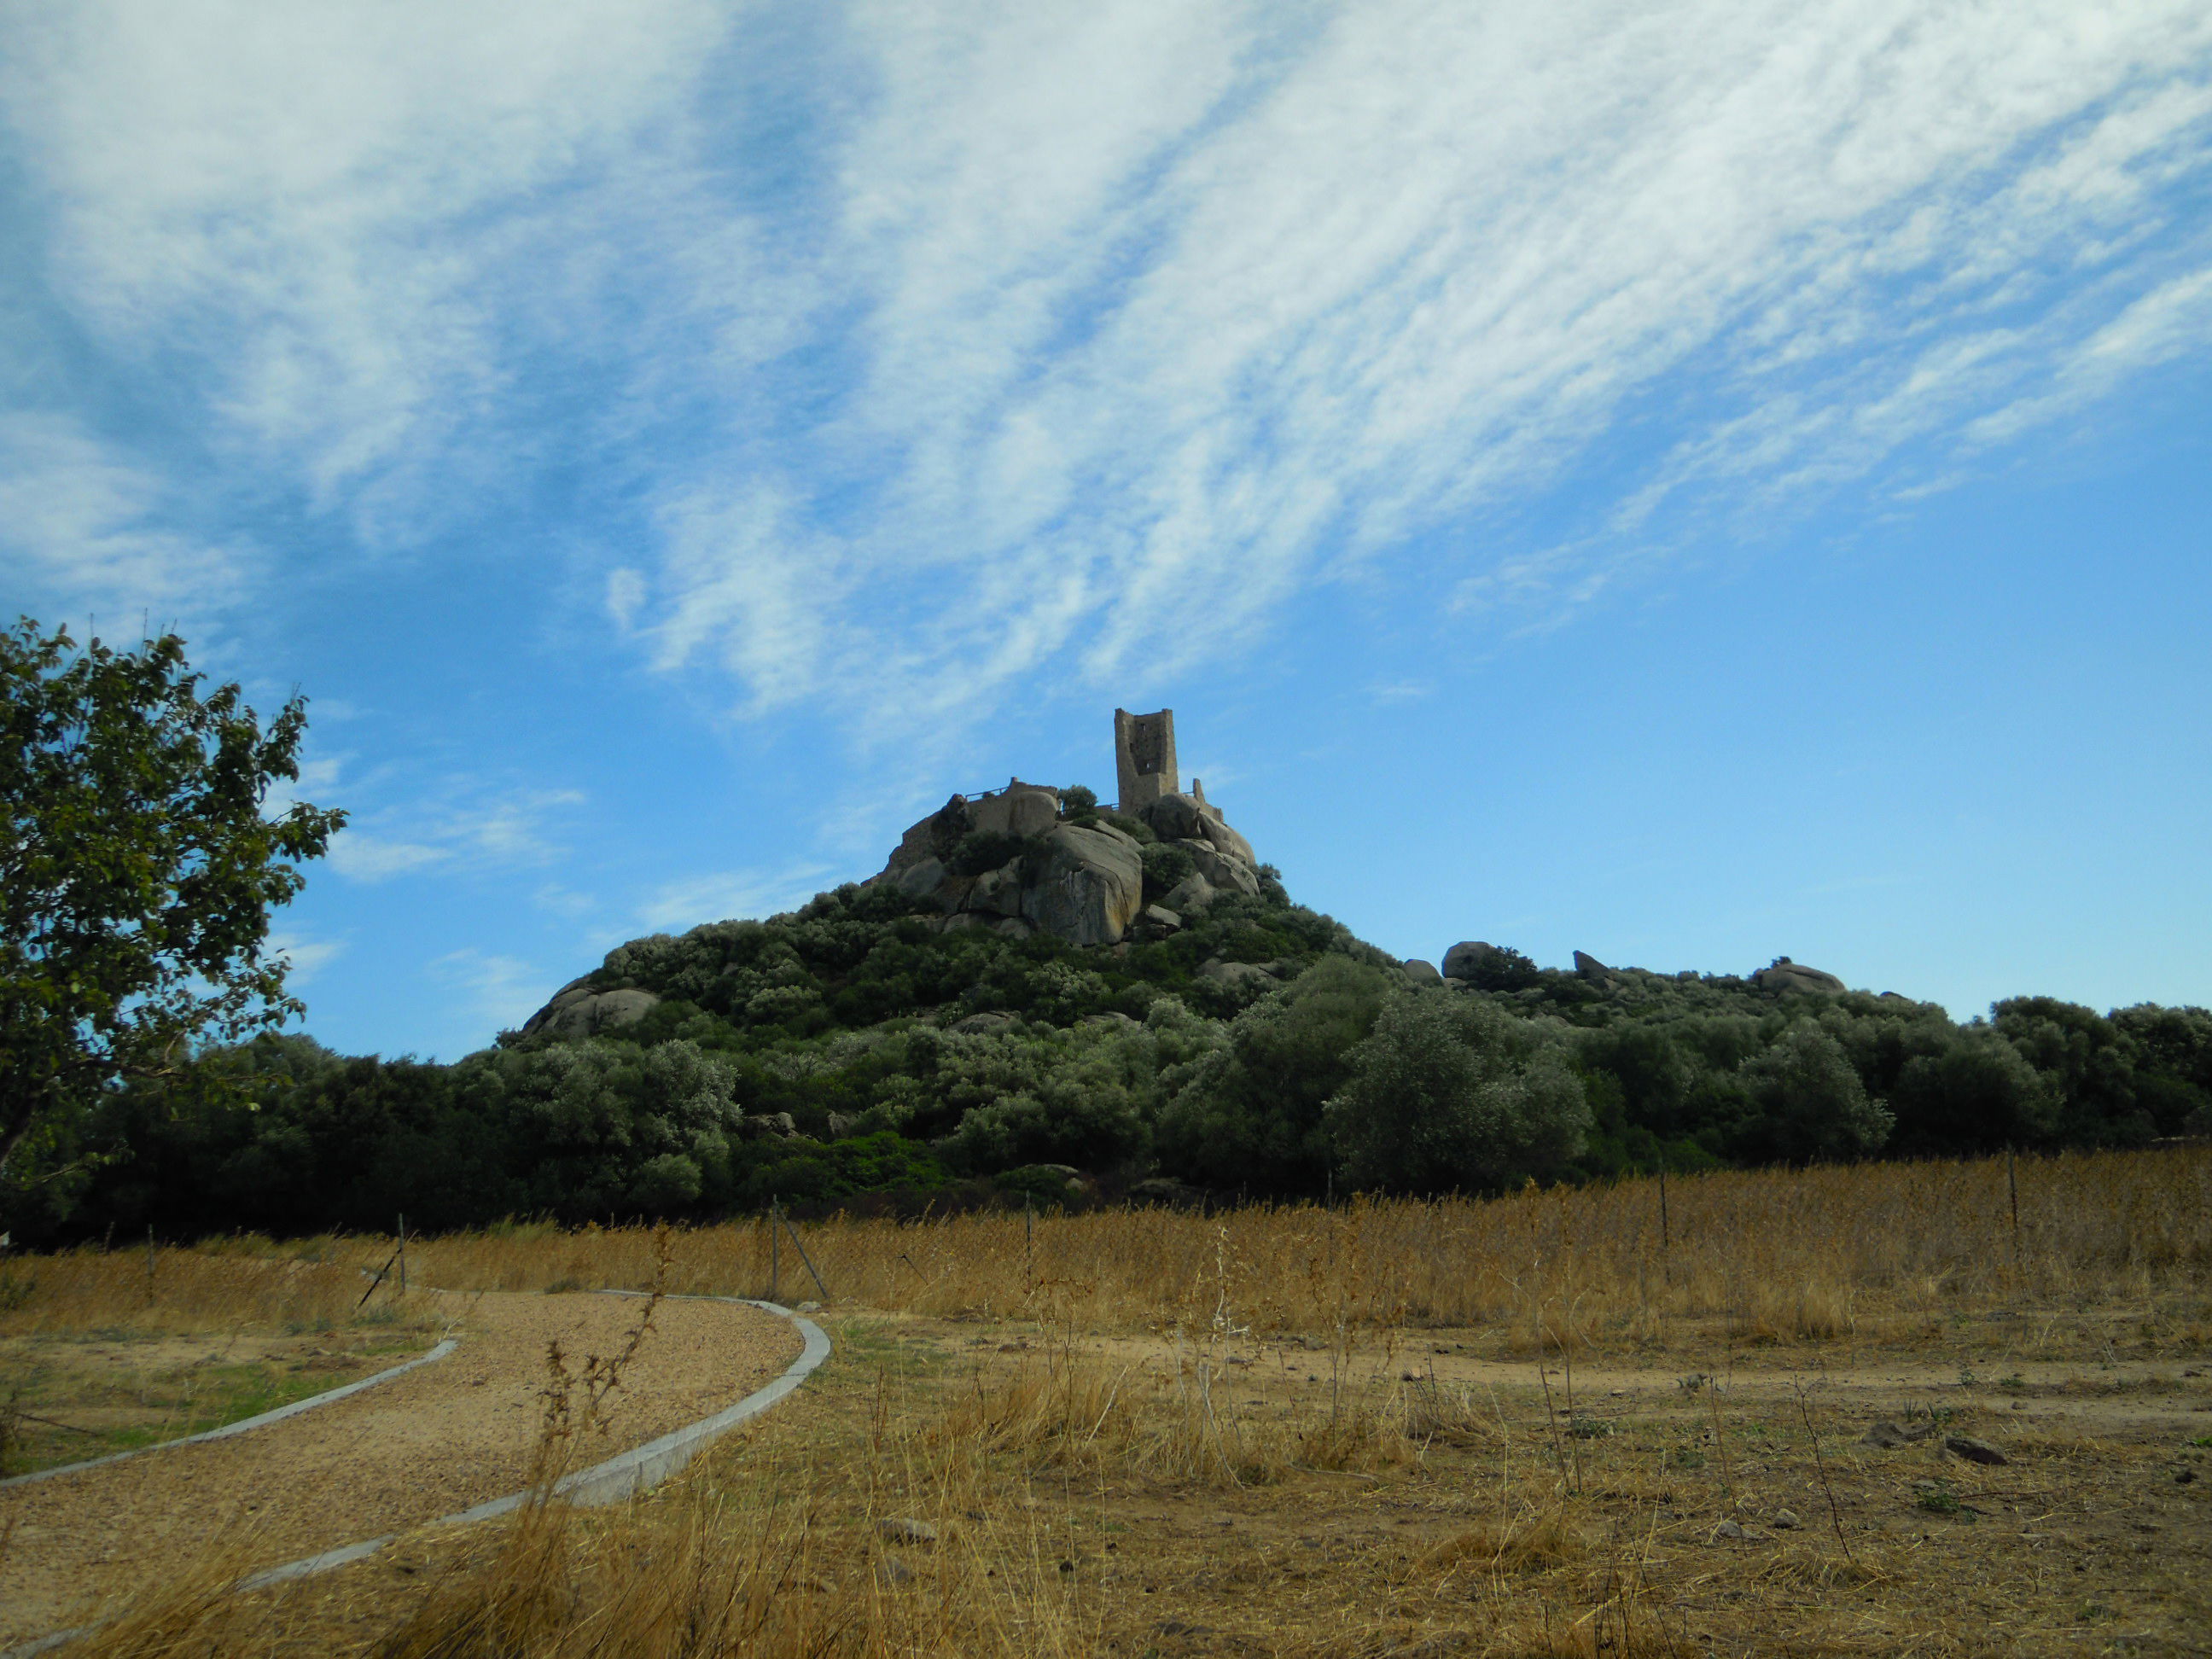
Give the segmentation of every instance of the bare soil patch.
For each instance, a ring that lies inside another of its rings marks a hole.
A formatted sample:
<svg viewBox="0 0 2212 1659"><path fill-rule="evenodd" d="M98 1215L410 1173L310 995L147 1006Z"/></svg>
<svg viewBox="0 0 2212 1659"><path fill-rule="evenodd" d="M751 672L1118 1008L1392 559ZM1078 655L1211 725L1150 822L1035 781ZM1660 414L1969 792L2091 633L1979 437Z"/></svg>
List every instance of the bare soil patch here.
<svg viewBox="0 0 2212 1659"><path fill-rule="evenodd" d="M1034 1325L857 1315L831 1322L836 1353L804 1390L640 1505L572 1516L560 1552L526 1554L501 1527L428 1535L341 1575L226 1607L239 1653L371 1652L462 1612L502 1607L558 1573L514 1653L569 1656L953 1653L1437 1659L1442 1656L2021 1655L2200 1653L2212 1609L2212 1425L2199 1364L2027 1379L2027 1400L1942 1364L1800 1352L1711 1377L1681 1353L1577 1368L1571 1413L1559 1368L1547 1400L1534 1364L1430 1370L1388 1342L1340 1352L1337 1396L1322 1400L1329 1356L1311 1349L1055 1335ZM2007 1463L1978 1465L1943 1449L1953 1433L1998 1447ZM1920 1437L1892 1449L1864 1438L1882 1420ZM1440 1330L1431 1346L1474 1340L1476 1333Z"/></svg>
<svg viewBox="0 0 2212 1659"><path fill-rule="evenodd" d="M271 1565L380 1534L404 1531L526 1485L543 1420L550 1346L556 1343L572 1370L620 1351L644 1308L641 1301L592 1295L418 1293L415 1300L440 1310L463 1345L455 1354L350 1398L230 1440L185 1446L0 1492L0 1644L77 1622L101 1603L144 1589L218 1545L240 1570ZM757 1310L715 1303L672 1301L659 1305L653 1326L574 1463L594 1462L713 1413L762 1385L796 1358L800 1340L787 1322Z"/></svg>
<svg viewBox="0 0 2212 1659"><path fill-rule="evenodd" d="M2212 1615L2212 1149L2033 1160L2006 1160L1757 1172L1429 1203L1395 1200L1181 1215L1156 1211L803 1224L805 1250L834 1297L833 1358L791 1399L635 1503L587 1512L552 1506L481 1528L426 1529L346 1571L239 1595L226 1561L161 1586L102 1637L114 1659L485 1656L529 1659L878 1659L886 1654L1145 1659L1204 1653L1327 1659L1615 1659L1765 1655L2204 1653ZM759 1295L778 1261L766 1224L740 1220L690 1230L507 1228L426 1242L422 1272L441 1283L520 1291L575 1284ZM237 1299L215 1264L175 1263L162 1280ZM1954 1437L1995 1447L2002 1464L1948 1450Z"/></svg>

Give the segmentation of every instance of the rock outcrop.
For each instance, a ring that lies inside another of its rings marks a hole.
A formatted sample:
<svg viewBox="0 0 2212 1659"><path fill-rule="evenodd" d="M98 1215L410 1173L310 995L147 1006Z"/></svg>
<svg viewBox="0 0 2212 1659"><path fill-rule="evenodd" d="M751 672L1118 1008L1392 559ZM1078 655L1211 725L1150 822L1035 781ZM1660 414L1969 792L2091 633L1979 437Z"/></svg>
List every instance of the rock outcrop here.
<svg viewBox="0 0 2212 1659"><path fill-rule="evenodd" d="M1203 805L1202 836L1221 854L1238 860L1248 867L1256 868L1258 860L1249 841L1224 822L1218 810L1209 805Z"/></svg>
<svg viewBox="0 0 2212 1659"><path fill-rule="evenodd" d="M1212 842L1201 840L1183 840L1172 842L1189 854L1199 875L1217 890L1236 890L1252 896L1257 896L1261 889L1255 867L1249 860L1228 853Z"/></svg>
<svg viewBox="0 0 2212 1659"><path fill-rule="evenodd" d="M1445 951L1441 973L1445 982L1509 989L1516 981L1498 972L1517 965L1522 977L1534 977L1534 967L1516 954L1481 941L1460 941ZM1749 976L1751 985L1771 996L1790 994L1843 994L1849 988L1837 975L1794 962L1784 955ZM1685 984L1698 984L1702 976L1691 970L1667 976L1637 969L1613 969L1579 949L1572 954L1572 971L1583 982L1606 993L1628 994L1668 978ZM1435 970L1424 962L1413 961L1403 964L1409 977L1417 984L1433 984ZM1910 1000L1887 992L1884 996L1903 1003ZM1522 989L1521 995L1541 994L1531 989Z"/></svg>
<svg viewBox="0 0 2212 1659"><path fill-rule="evenodd" d="M1116 945L1142 918L1152 936L1175 930L1224 892L1259 896L1262 884L1251 846L1201 794L1170 791L1143 805L1141 821L1158 841L1186 853L1194 872L1147 908L1141 846L1133 836L1087 811L1063 822L1060 792L1016 780L1002 791L972 800L958 795L908 830L876 881L894 883L902 893L943 911L946 928L985 926L1017 938L1038 929L1085 945ZM1012 843L1019 848L996 866L971 874L980 857L999 856Z"/></svg>
<svg viewBox="0 0 2212 1659"><path fill-rule="evenodd" d="M1445 954L1441 971L1443 978L1472 981L1483 967L1492 965L1502 959L1504 953L1492 945L1483 941L1462 941L1450 947Z"/></svg>
<svg viewBox="0 0 2212 1659"><path fill-rule="evenodd" d="M1762 990L1775 994L1789 992L1804 992L1828 995L1841 994L1849 988L1837 975L1798 963L1784 956L1778 957L1768 968L1758 970L1752 975L1753 983Z"/></svg>
<svg viewBox="0 0 2212 1659"><path fill-rule="evenodd" d="M977 878L967 895L966 908L972 912L1012 917L1024 915L1024 890L1018 862L988 872Z"/></svg>
<svg viewBox="0 0 2212 1659"><path fill-rule="evenodd" d="M937 811L908 828L881 875L896 878L916 865L933 858L942 863L951 858L959 842L972 828L969 804L963 796L955 794Z"/></svg>
<svg viewBox="0 0 2212 1659"><path fill-rule="evenodd" d="M1143 866L1134 841L1103 825L1096 828L1062 824L1044 836L1038 869L1022 882L1022 916L1034 926L1079 945L1103 945L1118 943L1143 904Z"/></svg>
<svg viewBox="0 0 2212 1659"><path fill-rule="evenodd" d="M523 1025L522 1031L525 1036L541 1034L568 1040L586 1039L602 1030L630 1024L644 1018L660 1000L655 994L640 989L594 990L587 976L565 986Z"/></svg>
<svg viewBox="0 0 2212 1659"><path fill-rule="evenodd" d="M1248 869L1256 869L1257 859L1248 840L1226 823L1218 809L1195 794L1176 793L1161 795L1140 808L1140 817L1161 841L1203 847L1235 860Z"/></svg>
<svg viewBox="0 0 2212 1659"><path fill-rule="evenodd" d="M969 809L969 824L974 831L1028 839L1048 833L1058 821L1060 807L1059 791L1040 786L1024 785L1016 779L1002 792L974 803Z"/></svg>
<svg viewBox="0 0 2212 1659"><path fill-rule="evenodd" d="M1204 839L1202 827L1206 817L1195 798L1184 793L1165 793L1139 810L1143 821L1164 842Z"/></svg>
<svg viewBox="0 0 2212 1659"><path fill-rule="evenodd" d="M1574 970L1578 976L1587 982L1603 988L1612 985L1613 979L1613 972L1607 965L1580 950L1576 950L1572 957Z"/></svg>
<svg viewBox="0 0 2212 1659"><path fill-rule="evenodd" d="M1195 969L1195 976L1251 995L1270 988L1285 976L1294 976L1299 963L1282 962L1262 963L1233 963L1212 957Z"/></svg>
<svg viewBox="0 0 2212 1659"><path fill-rule="evenodd" d="M1202 912L1217 896L1217 890L1200 875L1194 873L1179 884L1166 895L1163 902L1166 908L1179 914Z"/></svg>

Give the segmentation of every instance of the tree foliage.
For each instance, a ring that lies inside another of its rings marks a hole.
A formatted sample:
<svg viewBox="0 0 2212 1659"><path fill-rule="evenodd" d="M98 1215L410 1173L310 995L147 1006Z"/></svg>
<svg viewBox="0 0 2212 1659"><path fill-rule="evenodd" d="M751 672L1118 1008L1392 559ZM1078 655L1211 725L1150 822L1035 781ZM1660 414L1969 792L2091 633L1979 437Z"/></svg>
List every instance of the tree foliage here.
<svg viewBox="0 0 2212 1659"><path fill-rule="evenodd" d="M1371 1034L1349 1052L1350 1080L1328 1104L1328 1119L1349 1180L1358 1185L1425 1193L1495 1187L1519 1174L1553 1173L1583 1151L1592 1121L1582 1080L1570 1068L1562 1033L1516 1018L1484 1001L1439 989L1398 999L1381 1012Z"/></svg>
<svg viewBox="0 0 2212 1659"><path fill-rule="evenodd" d="M710 1217L765 1203L924 1205L1207 1191L1224 1198L1309 1198L1334 1188L1499 1190L1534 1179L1579 1182L1651 1169L2125 1145L2212 1128L2212 1012L2145 1006L2104 1013L2046 998L2014 999L1975 1021L1899 997L1766 989L1745 978L1612 969L1599 981L1498 948L1474 982L1416 989L1397 963L1287 896L1271 870L1256 896L1220 893L1171 933L1145 931L1113 951L957 927L889 882L841 887L787 915L635 939L607 953L589 983L657 997L645 1018L582 1040L507 1032L495 1047L447 1066L332 1054L303 1038L265 1035L107 1088L70 1133L110 1157L36 1197L0 1190L0 1224L42 1239L158 1224L166 1231L387 1226L395 1210L433 1228L488 1223L507 1215ZM1183 848L1146 847L1147 887L1187 873Z"/></svg>
<svg viewBox="0 0 2212 1659"><path fill-rule="evenodd" d="M296 779L305 703L295 696L264 728L234 684L204 693L174 635L119 652L94 638L80 649L64 629L48 635L26 618L0 638L0 1169L28 1135L64 1133L64 1121L117 1079L172 1071L198 1039L234 1040L301 1010L284 989L287 962L266 948L270 910L292 898L302 883L295 862L320 855L344 815L295 802L272 816L265 811L272 783Z"/></svg>
<svg viewBox="0 0 2212 1659"><path fill-rule="evenodd" d="M1181 1177L1213 1187L1248 1189L1270 1194L1320 1196L1329 1186L1334 1158L1323 1113L1328 1100L1351 1079L1351 1058L1393 997L1402 992L1402 977L1344 956L1332 956L1243 1011L1228 1025L1225 1042L1211 1047L1181 1079L1161 1113L1158 1135L1162 1158Z"/></svg>

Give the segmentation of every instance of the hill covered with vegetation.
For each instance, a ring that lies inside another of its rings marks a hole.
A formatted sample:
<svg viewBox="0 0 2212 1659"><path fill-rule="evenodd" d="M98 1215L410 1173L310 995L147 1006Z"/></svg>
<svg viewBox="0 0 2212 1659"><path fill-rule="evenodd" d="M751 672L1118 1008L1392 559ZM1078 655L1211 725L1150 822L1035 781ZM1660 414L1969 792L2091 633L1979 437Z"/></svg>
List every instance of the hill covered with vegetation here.
<svg viewBox="0 0 2212 1659"><path fill-rule="evenodd" d="M1788 963L1752 976L1542 967L1505 947L1457 946L1437 970L1395 960L1291 898L1268 866L1209 884L1191 848L1068 790L1019 834L939 823L881 875L766 921L727 921L621 945L525 1028L452 1065L338 1054L300 1035L205 1051L178 1075L115 1090L74 1140L48 1148L3 1196L17 1243L157 1229L166 1236L261 1230L462 1226L510 1216L703 1218L780 1200L803 1206L1312 1198L1345 1190L1477 1191L1650 1170L2142 1143L2212 1128L2212 1012L2145 1006L2108 1012L2026 996L1962 1025L1936 1006L1856 991ZM993 876L1065 895L1067 830L1121 846L1141 881L1111 945L973 908Z"/></svg>

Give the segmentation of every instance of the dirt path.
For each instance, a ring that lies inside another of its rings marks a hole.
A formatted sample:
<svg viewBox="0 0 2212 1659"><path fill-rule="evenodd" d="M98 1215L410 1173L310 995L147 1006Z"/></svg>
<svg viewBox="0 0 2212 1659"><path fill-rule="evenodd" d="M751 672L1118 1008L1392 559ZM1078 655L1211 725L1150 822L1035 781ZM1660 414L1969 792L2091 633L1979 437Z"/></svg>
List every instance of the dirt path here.
<svg viewBox="0 0 2212 1659"><path fill-rule="evenodd" d="M2064 1420L2092 1431L2124 1427L2212 1435L2212 1356L2097 1364L2080 1360L1979 1362L1979 1372L1890 1352L1791 1355L1753 1351L1715 1378L1724 1399L1747 1404L1794 1400L1801 1383L1814 1401L1871 1415L1898 1415L1942 1407L2001 1411L2026 1421ZM1446 1387L1534 1392L1548 1381L1559 1409L1565 1410L1565 1375L1555 1358L1547 1359L1540 1377L1534 1359L1503 1361L1466 1354L1458 1342L1413 1340L1385 1352L1363 1346L1340 1365L1346 1387L1428 1377ZM1643 1365L1602 1361L1575 1367L1576 1411L1605 1417L1624 1410L1705 1412L1703 1394L1684 1389L1686 1364L1678 1357ZM1327 1389L1331 1384L1330 1354L1323 1346L1259 1340L1234 1343L1212 1360L1237 1374L1288 1389ZM1206 1357L1202 1351L1147 1338L1079 1338L1077 1348L1113 1364L1165 1374ZM969 1338L970 1344L1044 1353L1054 1345L1043 1340L1002 1343Z"/></svg>
<svg viewBox="0 0 2212 1659"><path fill-rule="evenodd" d="M558 1342L572 1375L592 1356L619 1352L644 1303L594 1294L434 1294L462 1343L458 1352L350 1398L227 1441L164 1449L125 1462L0 1492L0 1648L80 1621L92 1607L218 1547L241 1553L240 1566L265 1567L428 1522L523 1486L542 1422L550 1343ZM576 1452L575 1468L597 1462L731 1405L776 1376L798 1356L802 1341L789 1322L758 1310L711 1302L666 1301L606 1408L604 1429Z"/></svg>

